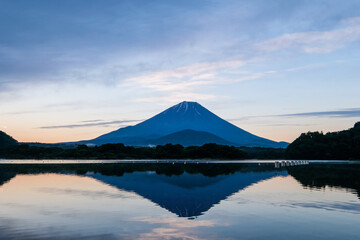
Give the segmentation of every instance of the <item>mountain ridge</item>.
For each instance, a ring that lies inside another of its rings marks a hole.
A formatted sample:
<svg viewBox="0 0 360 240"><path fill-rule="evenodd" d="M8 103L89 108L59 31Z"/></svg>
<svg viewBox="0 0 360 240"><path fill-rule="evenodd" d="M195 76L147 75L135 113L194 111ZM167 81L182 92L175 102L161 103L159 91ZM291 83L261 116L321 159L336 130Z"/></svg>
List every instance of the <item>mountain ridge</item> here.
<svg viewBox="0 0 360 240"><path fill-rule="evenodd" d="M254 135L230 123L211 112L197 102L193 102L183 101L136 125L122 128L100 136L94 139L78 142L82 144L96 144L96 145L108 143L123 143L126 145L144 145L144 143L187 129L202 132L206 132L234 144L235 146L278 147L286 147L287 144L277 142Z"/></svg>

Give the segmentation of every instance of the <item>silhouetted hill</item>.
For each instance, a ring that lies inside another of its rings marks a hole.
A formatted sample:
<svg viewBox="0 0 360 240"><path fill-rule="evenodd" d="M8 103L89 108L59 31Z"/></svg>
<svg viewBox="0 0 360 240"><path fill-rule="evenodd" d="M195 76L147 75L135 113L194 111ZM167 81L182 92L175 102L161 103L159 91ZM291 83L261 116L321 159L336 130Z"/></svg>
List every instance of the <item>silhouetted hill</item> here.
<svg viewBox="0 0 360 240"><path fill-rule="evenodd" d="M238 146L277 147L285 147L289 144L281 142L280 143L256 136L222 119L199 104L195 102L182 102L168 109L153 117L134 126L125 127L103 135L92 140L78 142L81 144L86 144L90 143L98 145L109 143L123 143L126 145L142 146L151 140L163 137L170 134L185 130L190 130L206 132L212 134ZM195 145L202 145L199 143Z"/></svg>
<svg viewBox="0 0 360 240"><path fill-rule="evenodd" d="M183 131L176 132L154 140L150 140L148 144L155 145L164 145L169 143L174 144L179 144L183 146L199 146L203 145L207 143L214 143L222 145L235 145L213 134L207 132L191 130L181 130Z"/></svg>
<svg viewBox="0 0 360 240"><path fill-rule="evenodd" d="M360 121L354 125L354 127L347 130L336 132L330 132L325 134L318 132L312 132L304 133L292 143L288 147L286 150L286 158L291 159L317 159L322 160L326 159L330 160L334 159L342 160L355 159L360 160Z"/></svg>
<svg viewBox="0 0 360 240"><path fill-rule="evenodd" d="M8 135L4 132L0 131L0 149L6 148L10 146L16 145L18 143L15 139Z"/></svg>

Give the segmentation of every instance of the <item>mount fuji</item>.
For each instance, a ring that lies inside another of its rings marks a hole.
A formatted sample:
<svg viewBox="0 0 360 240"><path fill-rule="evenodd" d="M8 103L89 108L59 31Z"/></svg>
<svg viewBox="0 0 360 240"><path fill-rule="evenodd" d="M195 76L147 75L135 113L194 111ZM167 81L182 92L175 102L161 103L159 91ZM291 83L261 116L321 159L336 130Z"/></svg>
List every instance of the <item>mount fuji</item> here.
<svg viewBox="0 0 360 240"><path fill-rule="evenodd" d="M262 147L266 147L285 148L289 144L285 142L277 142L254 135L224 120L208 110L196 102L190 102L184 101L158 114L151 118L133 126L124 127L117 130L100 136L92 140L77 142L81 144L94 144L98 145L108 143L122 143L126 145L141 146L145 146L170 143L174 144L191 145L202 145L206 143L214 143L237 146Z"/></svg>

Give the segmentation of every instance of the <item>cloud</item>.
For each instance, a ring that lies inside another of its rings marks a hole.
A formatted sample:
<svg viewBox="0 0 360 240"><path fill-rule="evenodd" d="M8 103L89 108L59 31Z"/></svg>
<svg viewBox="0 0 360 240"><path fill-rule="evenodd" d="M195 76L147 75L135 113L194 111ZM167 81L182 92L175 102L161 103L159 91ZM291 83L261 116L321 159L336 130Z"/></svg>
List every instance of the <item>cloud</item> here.
<svg viewBox="0 0 360 240"><path fill-rule="evenodd" d="M360 24L360 17L354 17L352 18L348 18L342 21L341 23L346 24Z"/></svg>
<svg viewBox="0 0 360 240"><path fill-rule="evenodd" d="M81 121L81 123L90 123L101 122L104 120L98 119L94 120L89 120Z"/></svg>
<svg viewBox="0 0 360 240"><path fill-rule="evenodd" d="M346 46L346 44L360 40L360 17L343 20L340 28L328 31L312 31L306 32L288 33L281 36L264 41L255 45L255 47L261 50L268 51L276 51L286 49L294 49L303 51L307 53L329 53Z"/></svg>
<svg viewBox="0 0 360 240"><path fill-rule="evenodd" d="M201 100L211 100L220 97L215 95L209 94L194 93L188 92L181 92L179 93L172 93L164 96L154 97L149 97L137 98L133 101L138 102L158 103L167 103L171 102L176 103L186 100L198 101Z"/></svg>
<svg viewBox="0 0 360 240"><path fill-rule="evenodd" d="M106 126L118 124L130 123L139 122L143 120L129 120L115 121L111 121L93 120L89 120L87 121L82 121L81 123L77 124L64 125L46 126L38 127L41 129L52 129L71 128L92 127L99 126Z"/></svg>
<svg viewBox="0 0 360 240"><path fill-rule="evenodd" d="M244 121L256 118L261 118L282 117L325 117L346 118L351 118L360 117L360 108L345 108L347 109L328 111L311 112L293 113L288 114L272 115L267 115L251 116L247 116L239 118L227 119L229 121ZM295 124L290 124L293 125Z"/></svg>
<svg viewBox="0 0 360 240"><path fill-rule="evenodd" d="M135 102L177 102L187 100L191 101L202 100L210 100L222 97L214 94L203 93L206 88L216 86L228 84L234 84L239 82L257 79L261 78L267 75L279 73L275 71L254 72L241 70L243 67L251 63L263 60L259 58L250 58L246 60L230 60L214 62L210 62L196 63L162 71L157 71L126 79L126 80L120 84L123 85L126 81L127 86L136 85L136 87L140 87L152 90L152 96L148 97L142 97L134 99ZM153 96L157 94L161 96Z"/></svg>
<svg viewBox="0 0 360 240"><path fill-rule="evenodd" d="M212 84L217 82L213 80L219 71L230 68L236 68L244 66L246 62L239 60L231 60L229 61L210 62L200 63L196 63L168 70L152 72L147 74L144 74L139 76L126 79L126 82L139 84L143 87L148 88L159 91L166 91L192 89L200 86Z"/></svg>
<svg viewBox="0 0 360 240"><path fill-rule="evenodd" d="M352 108L350 109L338 110L332 111L312 112L295 113L291 114L276 115L276 116L285 117L332 117L347 118L360 117L360 108Z"/></svg>
<svg viewBox="0 0 360 240"><path fill-rule="evenodd" d="M202 74L192 77L191 80L201 80L205 79L206 80L215 78L216 75L213 73L206 73Z"/></svg>
<svg viewBox="0 0 360 240"><path fill-rule="evenodd" d="M242 71L241 74L246 74L240 78L237 74L235 80L226 79L220 75L223 73L227 73L242 67L255 59L251 59L246 61L242 60L230 60L214 62L208 62L196 63L161 71L156 71L127 79L120 84L122 85L133 86L149 89L153 91L150 97L139 97L133 100L136 102L177 102L185 100L190 100L194 101L199 100L208 100L218 98L219 96L212 94L206 94L201 92L207 87L222 84L228 84L257 78L263 75L260 75Z"/></svg>
<svg viewBox="0 0 360 240"><path fill-rule="evenodd" d="M309 65L301 66L290 68L283 70L285 72L292 72L304 70L309 69L313 69L323 67L326 65L324 64L313 64Z"/></svg>

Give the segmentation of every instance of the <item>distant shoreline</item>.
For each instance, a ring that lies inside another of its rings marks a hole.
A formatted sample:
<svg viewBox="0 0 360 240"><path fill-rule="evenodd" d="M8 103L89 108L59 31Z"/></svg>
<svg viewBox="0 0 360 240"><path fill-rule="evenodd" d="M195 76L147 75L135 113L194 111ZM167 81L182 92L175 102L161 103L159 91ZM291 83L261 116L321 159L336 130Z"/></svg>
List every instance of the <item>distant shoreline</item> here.
<svg viewBox="0 0 360 240"><path fill-rule="evenodd" d="M254 159L234 160L225 160L203 159L196 159L198 160L190 159L161 159L157 160L153 159L109 159L99 159L95 160L91 159L41 159L43 160L35 159L0 159L0 164L91 164L124 163L129 164L127 163L141 164L145 163L154 164L158 163L161 164L170 164L174 163L179 164L218 164L216 163L225 164L234 164L241 163L245 164L272 163L291 162L306 161L309 163L341 163L360 164L360 160L269 160Z"/></svg>

